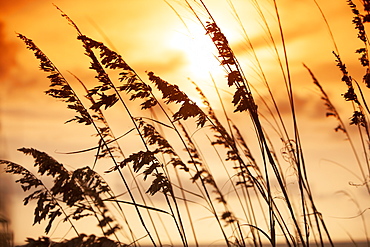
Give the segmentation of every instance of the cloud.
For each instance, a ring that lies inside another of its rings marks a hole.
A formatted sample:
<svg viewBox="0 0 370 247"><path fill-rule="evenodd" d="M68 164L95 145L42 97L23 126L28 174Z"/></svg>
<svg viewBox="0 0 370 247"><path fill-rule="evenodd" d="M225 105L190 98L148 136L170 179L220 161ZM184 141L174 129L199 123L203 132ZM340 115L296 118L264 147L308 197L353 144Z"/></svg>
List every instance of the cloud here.
<svg viewBox="0 0 370 247"><path fill-rule="evenodd" d="M145 71L152 71L159 75L163 75L168 73L169 71L174 72L175 72L182 68L186 63L186 61L184 55L180 52L173 52L169 54L165 54L160 60L150 60L136 67L140 72L143 68Z"/></svg>
<svg viewBox="0 0 370 247"><path fill-rule="evenodd" d="M18 0L14 1L0 1L0 13L6 14L10 12L16 8L20 7L22 4L27 2L27 0Z"/></svg>
<svg viewBox="0 0 370 247"><path fill-rule="evenodd" d="M17 52L17 48L18 48L16 44L12 42L7 40L5 34L5 23L0 21L0 48L1 52L0 61L0 79L4 78L9 72L11 68L12 68L17 65L15 56Z"/></svg>

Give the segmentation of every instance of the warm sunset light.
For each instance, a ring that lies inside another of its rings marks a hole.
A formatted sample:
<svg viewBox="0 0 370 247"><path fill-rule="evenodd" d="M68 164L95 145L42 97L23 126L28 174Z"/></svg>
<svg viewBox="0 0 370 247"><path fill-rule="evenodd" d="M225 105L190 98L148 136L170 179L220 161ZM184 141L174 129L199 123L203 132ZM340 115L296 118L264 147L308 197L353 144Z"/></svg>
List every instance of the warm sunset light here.
<svg viewBox="0 0 370 247"><path fill-rule="evenodd" d="M13 0L0 3L0 247L23 246L260 246L370 246L369 196L370 192L370 158L369 103L370 74L367 32L370 20L370 1L364 0L118 0L97 1L93 0Z"/></svg>
<svg viewBox="0 0 370 247"><path fill-rule="evenodd" d="M180 33L174 33L170 40L169 47L173 48L180 51L184 54L186 58L187 70L191 72L191 77L200 76L206 74L203 72L207 71L210 73L214 72L219 71L219 64L213 55L214 50L210 45L210 40L204 34L204 29L203 32L199 33L191 32L196 37L190 37Z"/></svg>

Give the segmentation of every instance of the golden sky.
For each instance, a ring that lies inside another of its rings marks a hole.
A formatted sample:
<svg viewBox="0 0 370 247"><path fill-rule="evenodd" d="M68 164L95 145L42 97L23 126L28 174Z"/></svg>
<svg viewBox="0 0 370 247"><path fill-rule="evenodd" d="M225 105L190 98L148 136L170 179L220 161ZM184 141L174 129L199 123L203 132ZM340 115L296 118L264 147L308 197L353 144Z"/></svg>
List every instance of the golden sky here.
<svg viewBox="0 0 370 247"><path fill-rule="evenodd" d="M88 71L89 61L83 54L83 49L76 37L76 32L58 12L53 3L67 13L87 36L103 42L115 50L146 80L145 71L153 71L164 79L179 86L196 100L197 96L189 79L194 81L204 90L211 101L215 101L215 109L220 110L210 74L215 79L225 102L232 100L232 89L228 88L224 73L214 58L215 51L200 24L181 0L167 0L176 12L163 0L53 0L2 0L0 6L0 126L2 158L32 167L30 158L19 154L16 149L22 147L33 147L46 152L72 167L86 166L93 159L92 155L68 156L57 153L84 149L95 145L96 141L92 136L93 130L73 123L63 124L73 113L65 108L64 104L43 94L49 83L33 55L15 35L20 33L33 40L72 82L79 94L84 91L68 72L75 74L89 86L94 85L93 73ZM361 218L350 218L368 207L368 195L363 187L350 186L349 182L362 183L349 170L358 175L359 171L344 135L333 130L338 125L334 119L325 117L325 107L320 99L320 95L302 64L309 66L323 85L347 124L351 113L350 103L344 101L341 95L346 90L332 52L335 48L321 14L313 0L279 0L278 3L285 35L302 140L307 161L309 174L312 178L312 188L318 201L319 209L326 218L335 240L349 241L348 232L355 240L362 240L366 237ZM286 95L276 57L262 21L255 8L254 1L244 0L232 0L262 65L284 116L288 116L288 110L285 106ZM354 51L362 46L351 21L351 12L345 0L318 0L331 28L340 53L350 72L359 82L364 72ZM236 20L228 0L210 0L205 2L229 40L244 69L247 78L262 96L266 96L266 89L255 71L256 65L241 26ZM8 210L17 244L29 236L35 237L43 235L43 226L32 227L32 208L23 208L22 201L23 195L17 185L9 185ZM271 1L261 0L259 3L276 38L278 31ZM122 128L118 134L122 134L127 127L117 112L110 115L114 124ZM245 122L239 115L234 114L235 121L241 124ZM365 97L369 95L368 91L364 91ZM347 195L353 196L352 202ZM56 238L62 236L57 232ZM257 103L262 101L256 97Z"/></svg>

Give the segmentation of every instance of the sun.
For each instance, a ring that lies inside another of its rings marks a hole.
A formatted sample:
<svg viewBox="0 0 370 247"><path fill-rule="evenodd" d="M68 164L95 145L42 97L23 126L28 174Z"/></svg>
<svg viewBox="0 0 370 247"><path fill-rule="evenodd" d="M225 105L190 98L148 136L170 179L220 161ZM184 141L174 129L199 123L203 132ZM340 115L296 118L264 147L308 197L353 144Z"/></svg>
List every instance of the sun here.
<svg viewBox="0 0 370 247"><path fill-rule="evenodd" d="M205 30L194 24L194 26L188 26L188 29L184 29L179 31L172 32L169 40L168 47L180 51L185 57L187 70L190 72L189 78L203 79L209 79L211 74L219 74L222 69L218 60L217 59L217 52L213 44L210 39L205 33Z"/></svg>

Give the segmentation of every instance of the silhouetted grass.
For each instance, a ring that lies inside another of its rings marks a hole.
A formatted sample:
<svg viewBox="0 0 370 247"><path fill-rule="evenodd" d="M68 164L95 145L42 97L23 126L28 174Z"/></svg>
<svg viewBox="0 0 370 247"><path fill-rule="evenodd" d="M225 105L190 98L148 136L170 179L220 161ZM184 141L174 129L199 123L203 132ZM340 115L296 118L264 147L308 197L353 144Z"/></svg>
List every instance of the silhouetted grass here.
<svg viewBox="0 0 370 247"><path fill-rule="evenodd" d="M261 101L271 115L273 122L260 120L267 119L259 110L253 89L225 35L203 1L190 2L185 0L186 6L194 15L212 41L218 53L217 58L225 73L225 83L234 91L232 101L226 103L218 93L222 109L221 113L215 111L203 91L194 83L204 106L198 106L179 86L166 81L151 71L147 72L147 80L142 79L119 54L103 44L85 35L69 17L57 7L75 30L90 62L90 69L96 73L97 85L89 89L75 74L74 78L85 88L86 95L77 95L72 85L34 42L21 34L17 35L35 55L51 83L46 94L65 102L68 108L76 112L76 116L67 121L94 127L98 141L94 148L73 152L78 153L95 151L96 161L88 167L70 170L47 154L32 148L20 148L21 152L34 158L38 174L33 174L25 167L9 161L0 161L7 166L6 172L22 176L18 181L24 191L30 191L24 202L36 201L34 224L46 221L45 233L49 233L56 219L60 218L72 227L77 237L54 245L49 238L29 239L27 246L140 246L144 242L155 246L174 245L178 241L182 246L201 245L200 227L193 213L204 209L219 229L219 235L226 246L263 246L263 242L275 247L279 241L289 246L324 246L324 242L334 245L322 214L316 206L314 196L311 190L297 121L293 86L283 29L280 19L278 2L272 1L279 28L279 41L273 36L269 25L257 1L253 1L261 16L279 62L279 69L282 73L290 112L287 118L281 113L257 55L249 41L261 77L270 95ZM349 73L337 50L333 57L343 75L342 80L349 88L343 95L344 99L352 103L354 111L349 123L358 127L362 151L356 149L341 117L311 70L307 68L320 92L327 109L327 115L337 118L338 126L334 129L346 135L359 166L364 184L370 193L368 182L370 170L368 145L370 140L368 118L369 110L360 85ZM353 23L364 46L356 51L360 56L360 62L366 71L362 81L370 88L369 78L368 41L364 24L369 21L370 2L362 1L366 13L362 15L352 1L347 1L354 14ZM108 158L114 166L104 168L107 173L118 173L124 189L123 194L117 195L104 179L94 170L99 160ZM117 137L105 116L106 111L112 108L119 108L123 109L132 127L128 130L117 130L124 134ZM75 222L84 220L87 216L95 218L102 236L87 235L78 228ZM119 142L135 131L137 139L130 142L137 146L137 151L127 154ZM238 124L234 123L225 105L229 103L244 121ZM277 131L281 143L274 143L266 129L266 122ZM287 166L294 170L294 186L288 184ZM226 174L228 190L222 180L217 179L216 170ZM53 182L51 187L42 182L45 176L51 177ZM136 217L126 214L127 207L135 209ZM143 112L141 116L131 109L138 106ZM284 146L279 155L274 149L282 143ZM245 130L253 128L254 136L250 138ZM202 142L193 137L204 133ZM365 154L365 164L361 163L360 153ZM119 72L119 79L112 76L111 71ZM210 149L215 154L212 158L207 155ZM242 28L236 9L232 8ZM195 133L189 130L189 126L196 127ZM160 207L156 205L158 200L164 202ZM267 101L272 102L273 108L268 107ZM144 236L137 235L144 230Z"/></svg>

